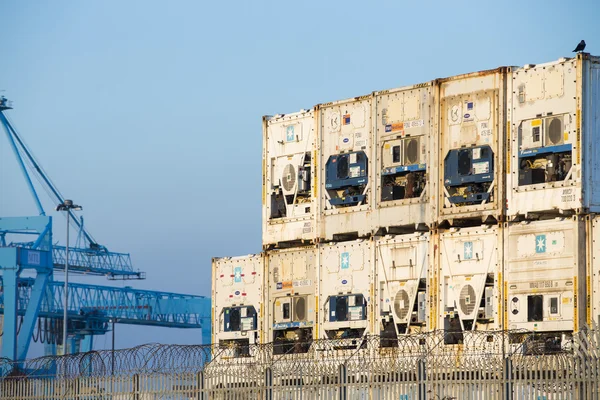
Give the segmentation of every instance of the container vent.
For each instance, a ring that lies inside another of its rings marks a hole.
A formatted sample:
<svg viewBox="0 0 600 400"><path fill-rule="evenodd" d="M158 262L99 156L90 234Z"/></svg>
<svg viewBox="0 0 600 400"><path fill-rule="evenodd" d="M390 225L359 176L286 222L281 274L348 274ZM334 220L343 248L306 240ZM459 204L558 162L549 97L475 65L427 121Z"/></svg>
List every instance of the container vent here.
<svg viewBox="0 0 600 400"><path fill-rule="evenodd" d="M410 310L409 309L410 304L408 292L404 289L400 289L396 294L394 300L394 311L396 315L401 321L405 320Z"/></svg>
<svg viewBox="0 0 600 400"><path fill-rule="evenodd" d="M295 299L294 310L294 321L300 322L301 321L305 321L306 317L306 301L304 297L299 297Z"/></svg>
<svg viewBox="0 0 600 400"><path fill-rule="evenodd" d="M417 164L419 160L419 140L416 138L412 138L404 141L404 165L408 165Z"/></svg>
<svg viewBox="0 0 600 400"><path fill-rule="evenodd" d="M475 291L472 285L468 284L461 289L459 301L460 309L465 315L471 315L476 307Z"/></svg>
<svg viewBox="0 0 600 400"><path fill-rule="evenodd" d="M546 119L546 145L558 145L564 143L563 132L563 122L562 117L553 117Z"/></svg>
<svg viewBox="0 0 600 400"><path fill-rule="evenodd" d="M231 331L239 331L240 329L241 318L240 314L240 310L236 308L234 308L230 310L230 314L229 318L230 328Z"/></svg>
<svg viewBox="0 0 600 400"><path fill-rule="evenodd" d="M281 179L284 191L288 193L294 193L297 180L297 175L295 167L291 164L287 164L284 169Z"/></svg>

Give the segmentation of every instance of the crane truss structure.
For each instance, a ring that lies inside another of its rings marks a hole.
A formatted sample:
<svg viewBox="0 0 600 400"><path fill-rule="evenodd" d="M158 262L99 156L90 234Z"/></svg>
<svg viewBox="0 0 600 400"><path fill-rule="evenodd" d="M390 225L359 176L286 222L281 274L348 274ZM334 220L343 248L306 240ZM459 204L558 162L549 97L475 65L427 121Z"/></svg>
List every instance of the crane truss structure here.
<svg viewBox="0 0 600 400"><path fill-rule="evenodd" d="M52 227L52 217L46 216L32 179L32 174L44 185L52 200L58 203L65 202L63 197L44 171L6 116L3 112L12 108L12 103L0 96L0 122L4 127L7 137L38 210L38 216L26 217L0 217L0 312L3 325L3 334L1 338L1 357L17 361L25 359L37 326L39 339L42 330L62 324L65 294L64 283L54 280L54 271L64 270L67 263L70 273L105 276L109 279L145 279L145 273L133 269L130 254L112 252L96 242L83 225L83 219L77 219L70 209L65 211L70 213L71 220L84 238L88 246L81 248L68 248L53 244ZM68 348L88 351L92 349L93 337L108 332L111 323L178 328L192 328L201 329L203 342L209 342L211 335L211 301L207 297L121 287L68 283L68 343L63 343L58 334L47 342L51 354L56 353L56 345L61 345L65 352ZM9 241L9 237L24 237L33 240L19 241Z"/></svg>

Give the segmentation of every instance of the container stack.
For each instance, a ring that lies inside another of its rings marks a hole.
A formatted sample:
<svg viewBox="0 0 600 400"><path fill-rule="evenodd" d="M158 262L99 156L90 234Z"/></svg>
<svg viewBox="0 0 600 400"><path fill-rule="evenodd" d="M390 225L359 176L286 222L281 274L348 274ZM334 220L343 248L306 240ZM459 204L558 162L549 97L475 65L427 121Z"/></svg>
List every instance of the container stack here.
<svg viewBox="0 0 600 400"><path fill-rule="evenodd" d="M466 344L467 331L523 330L540 332L540 346L550 350L566 345L570 334L600 319L600 246L594 241L600 230L596 214L600 208L600 141L592 139L600 133L600 59L581 52L577 57L535 66L507 67L467 74L315 106L312 110L263 118L263 252L254 256L213 259L214 343L246 345L272 342L275 354L307 353L314 339L349 341L343 348L350 348L366 335L380 335L382 346L394 346L399 336L444 329L445 345Z"/></svg>

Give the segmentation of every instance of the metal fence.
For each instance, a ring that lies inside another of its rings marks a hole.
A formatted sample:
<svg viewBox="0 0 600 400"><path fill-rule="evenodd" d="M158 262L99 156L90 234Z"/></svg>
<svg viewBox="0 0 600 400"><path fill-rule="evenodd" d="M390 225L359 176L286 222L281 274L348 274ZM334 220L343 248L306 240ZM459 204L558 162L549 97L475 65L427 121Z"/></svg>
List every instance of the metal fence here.
<svg viewBox="0 0 600 400"><path fill-rule="evenodd" d="M520 332L465 332L459 344L447 345L448 333L440 332L408 336L393 340L370 337L353 339L314 341L303 346L260 345L244 347L147 345L127 350L94 352L60 357L47 357L31 360L21 365L3 364L4 371L12 370L0 382L1 398L8 399L259 399L275 400L310 399L536 399L600 399L600 330L585 330L565 340L558 347L539 334Z"/></svg>

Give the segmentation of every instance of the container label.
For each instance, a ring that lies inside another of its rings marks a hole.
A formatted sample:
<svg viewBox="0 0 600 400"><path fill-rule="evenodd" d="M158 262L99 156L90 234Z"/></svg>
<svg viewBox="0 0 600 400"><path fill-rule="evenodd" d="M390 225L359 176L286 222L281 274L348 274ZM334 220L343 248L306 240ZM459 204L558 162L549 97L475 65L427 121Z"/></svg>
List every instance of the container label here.
<svg viewBox="0 0 600 400"><path fill-rule="evenodd" d="M488 161L484 162L473 163L473 173L476 174L485 174L490 172L489 163Z"/></svg>
<svg viewBox="0 0 600 400"><path fill-rule="evenodd" d="M276 290L290 289L292 288L307 287L312 285L312 280L308 279L304 280L293 281L277 282L276 285Z"/></svg>
<svg viewBox="0 0 600 400"><path fill-rule="evenodd" d="M291 125L286 127L286 140L287 142L291 142L295 140L295 132L294 125Z"/></svg>
<svg viewBox="0 0 600 400"><path fill-rule="evenodd" d="M415 128L424 126L424 120L420 119L422 120L406 121L404 123L404 129Z"/></svg>
<svg viewBox="0 0 600 400"><path fill-rule="evenodd" d="M391 132L402 131L404 128L404 123L396 123L392 124L389 124L385 126L385 132Z"/></svg>
<svg viewBox="0 0 600 400"><path fill-rule="evenodd" d="M311 233L312 231L312 225L310 221L309 222L305 222L303 228L303 233L306 234Z"/></svg>
<svg viewBox="0 0 600 400"><path fill-rule="evenodd" d="M340 264L340 268L343 269L349 269L350 265L349 258L349 253L347 252L343 252L341 255Z"/></svg>
<svg viewBox="0 0 600 400"><path fill-rule="evenodd" d="M350 114L345 114L343 117L343 125L350 125L350 123L351 119Z"/></svg>
<svg viewBox="0 0 600 400"><path fill-rule="evenodd" d="M535 250L537 254L544 253L546 252L546 237L545 233L540 235L536 235L535 240L536 244L536 248Z"/></svg>
<svg viewBox="0 0 600 400"><path fill-rule="evenodd" d="M561 202L571 202L576 200L573 188L567 188L562 190L561 198Z"/></svg>
<svg viewBox="0 0 600 400"><path fill-rule="evenodd" d="M464 259L467 260L471 260L473 257L473 242L468 241L470 242L464 242Z"/></svg>
<svg viewBox="0 0 600 400"><path fill-rule="evenodd" d="M238 266L234 268L234 282L237 283L241 283L242 281L242 267Z"/></svg>
<svg viewBox="0 0 600 400"><path fill-rule="evenodd" d="M362 306L356 306L352 307L349 307L350 320L352 321L361 320L363 319L363 311Z"/></svg>

